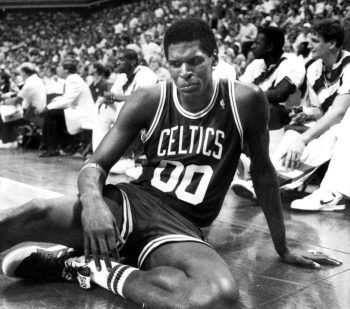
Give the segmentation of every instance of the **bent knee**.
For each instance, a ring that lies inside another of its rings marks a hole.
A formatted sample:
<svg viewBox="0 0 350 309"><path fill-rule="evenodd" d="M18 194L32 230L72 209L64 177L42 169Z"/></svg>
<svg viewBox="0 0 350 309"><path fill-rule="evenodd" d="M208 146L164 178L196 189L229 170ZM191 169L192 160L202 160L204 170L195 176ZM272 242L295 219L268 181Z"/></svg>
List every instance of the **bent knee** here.
<svg viewBox="0 0 350 309"><path fill-rule="evenodd" d="M210 282L203 287L203 283L199 283L200 288L195 290L195 291L191 296L189 300L189 308L223 308L221 309L229 308L233 308L234 305L237 304L239 297L239 293L237 285L234 279L222 278L213 282Z"/></svg>

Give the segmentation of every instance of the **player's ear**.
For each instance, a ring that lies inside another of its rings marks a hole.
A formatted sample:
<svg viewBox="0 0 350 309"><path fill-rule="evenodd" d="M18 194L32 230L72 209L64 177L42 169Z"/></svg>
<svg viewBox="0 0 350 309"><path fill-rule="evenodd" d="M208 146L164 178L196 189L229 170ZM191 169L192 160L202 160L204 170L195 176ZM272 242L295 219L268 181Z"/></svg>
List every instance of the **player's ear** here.
<svg viewBox="0 0 350 309"><path fill-rule="evenodd" d="M219 50L215 49L213 55L213 57L212 66L216 66L217 65L219 60L218 55L218 51Z"/></svg>

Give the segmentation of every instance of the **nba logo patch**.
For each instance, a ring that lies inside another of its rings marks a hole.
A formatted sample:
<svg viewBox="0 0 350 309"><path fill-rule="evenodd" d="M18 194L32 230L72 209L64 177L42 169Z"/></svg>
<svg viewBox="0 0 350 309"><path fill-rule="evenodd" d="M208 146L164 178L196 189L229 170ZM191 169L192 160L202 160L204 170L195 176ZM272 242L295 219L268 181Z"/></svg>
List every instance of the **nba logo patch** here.
<svg viewBox="0 0 350 309"><path fill-rule="evenodd" d="M223 100L224 99L221 99L220 104L221 109L225 109L225 104Z"/></svg>

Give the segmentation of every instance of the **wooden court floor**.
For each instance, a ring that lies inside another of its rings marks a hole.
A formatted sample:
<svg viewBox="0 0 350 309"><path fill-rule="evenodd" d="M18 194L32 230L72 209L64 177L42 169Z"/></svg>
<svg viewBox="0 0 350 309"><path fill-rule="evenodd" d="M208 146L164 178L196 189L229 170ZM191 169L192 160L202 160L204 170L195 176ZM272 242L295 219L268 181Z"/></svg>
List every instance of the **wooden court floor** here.
<svg viewBox="0 0 350 309"><path fill-rule="evenodd" d="M233 192L228 192L222 211L208 232L208 240L226 260L240 287L241 303L237 308L296 309L310 308L319 309L350 309L350 209L334 213L303 213L289 210L290 200L300 196L300 193L290 192L282 194L288 241L289 245L297 250L316 249L337 257L344 262L341 267L323 267L319 270L309 270L283 264L279 261L272 244L264 217L260 208L252 203L236 197ZM35 187L21 186L13 182L0 181L0 209L16 205L33 196L40 195L49 196L55 192L59 194L76 193L76 177L83 163L81 159L64 157L39 159L36 152L19 150L0 150L0 176ZM136 306L101 288L96 287L91 290L80 289L77 285L68 283L32 283L5 278L0 272L0 308L136 308ZM128 178L114 176L107 181L117 182ZM42 191L34 188L47 190Z"/></svg>

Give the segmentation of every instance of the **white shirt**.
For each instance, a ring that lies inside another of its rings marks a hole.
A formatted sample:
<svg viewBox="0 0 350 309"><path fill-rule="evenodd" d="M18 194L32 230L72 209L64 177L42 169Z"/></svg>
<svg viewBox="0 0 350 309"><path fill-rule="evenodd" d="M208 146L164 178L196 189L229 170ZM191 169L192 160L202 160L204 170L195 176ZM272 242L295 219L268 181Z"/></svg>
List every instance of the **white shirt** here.
<svg viewBox="0 0 350 309"><path fill-rule="evenodd" d="M231 79L236 79L236 71L234 66L220 59L217 65L213 67L213 78L218 79L218 78Z"/></svg>
<svg viewBox="0 0 350 309"><path fill-rule="evenodd" d="M123 87L127 81L127 77L125 73L119 74L110 91L116 95L130 95L138 88L146 86L153 85L157 83L157 76L152 70L145 66L137 66L134 71L135 75L133 80L124 92Z"/></svg>
<svg viewBox="0 0 350 309"><path fill-rule="evenodd" d="M305 77L305 68L303 62L296 55L289 53L283 53L281 58L285 58L266 79L265 79L257 84L264 92L274 87L279 83L285 78L286 78L294 85L298 88L303 82ZM263 59L255 59L248 65L244 73L240 78L240 81L253 83L266 69L265 63Z"/></svg>
<svg viewBox="0 0 350 309"><path fill-rule="evenodd" d="M94 104L92 96L89 88L87 84L79 75L75 73L76 74L71 74L66 78L65 85L65 90L63 95L58 97L54 98L52 102L48 105L48 109L57 109L74 108L87 106L87 107Z"/></svg>
<svg viewBox="0 0 350 309"><path fill-rule="evenodd" d="M44 82L46 89L47 94L63 94L64 86L65 82L64 79L60 78L57 76L53 76L44 79Z"/></svg>
<svg viewBox="0 0 350 309"><path fill-rule="evenodd" d="M46 89L44 83L41 78L39 78L37 74L33 74L26 79L24 85L17 95L23 99L22 106L25 110L32 106L36 111L40 113L46 105Z"/></svg>

